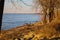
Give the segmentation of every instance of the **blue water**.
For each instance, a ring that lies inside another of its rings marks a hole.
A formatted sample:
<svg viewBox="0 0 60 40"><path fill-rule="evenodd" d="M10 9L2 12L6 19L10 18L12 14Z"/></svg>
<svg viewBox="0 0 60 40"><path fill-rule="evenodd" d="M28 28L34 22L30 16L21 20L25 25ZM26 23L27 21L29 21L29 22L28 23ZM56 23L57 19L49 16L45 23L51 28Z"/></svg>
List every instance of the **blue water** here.
<svg viewBox="0 0 60 40"><path fill-rule="evenodd" d="M41 17L41 15L33 14L11 14L7 13L9 14L3 14L2 25L2 30L6 30L17 27L18 26L20 26L26 23L30 23L28 24L33 23L37 21L40 21Z"/></svg>

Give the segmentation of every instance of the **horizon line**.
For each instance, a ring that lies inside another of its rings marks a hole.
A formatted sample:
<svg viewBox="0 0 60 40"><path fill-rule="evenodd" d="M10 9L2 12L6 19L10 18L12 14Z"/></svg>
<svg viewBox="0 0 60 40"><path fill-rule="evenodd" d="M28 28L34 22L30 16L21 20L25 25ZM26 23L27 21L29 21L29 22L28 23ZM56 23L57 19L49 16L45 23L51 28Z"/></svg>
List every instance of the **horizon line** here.
<svg viewBox="0 0 60 40"><path fill-rule="evenodd" d="M5 14L37 14L44 15L42 13L2 13Z"/></svg>

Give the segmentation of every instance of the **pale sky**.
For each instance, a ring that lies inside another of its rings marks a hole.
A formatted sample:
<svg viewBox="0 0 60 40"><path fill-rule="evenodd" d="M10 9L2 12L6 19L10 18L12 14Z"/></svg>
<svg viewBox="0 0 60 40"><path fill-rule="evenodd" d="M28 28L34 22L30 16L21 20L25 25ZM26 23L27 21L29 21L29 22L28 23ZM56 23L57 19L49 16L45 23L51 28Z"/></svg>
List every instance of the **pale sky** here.
<svg viewBox="0 0 60 40"><path fill-rule="evenodd" d="M23 3L18 0L12 0L13 1L15 2L12 4L11 0L7 0L5 0L4 9L4 13L35 13L34 9L32 12L32 6L27 6L23 4L25 3ZM32 0L22 0L28 5L32 5Z"/></svg>
<svg viewBox="0 0 60 40"><path fill-rule="evenodd" d="M34 13L34 11L32 11L32 7L31 6L27 6L23 4L23 3L18 0L12 0L13 1L15 2L12 4L11 0L10 0L5 0L4 9L4 13ZM32 5L32 0L23 0L26 4L30 5ZM29 3L30 4L28 4L28 3Z"/></svg>

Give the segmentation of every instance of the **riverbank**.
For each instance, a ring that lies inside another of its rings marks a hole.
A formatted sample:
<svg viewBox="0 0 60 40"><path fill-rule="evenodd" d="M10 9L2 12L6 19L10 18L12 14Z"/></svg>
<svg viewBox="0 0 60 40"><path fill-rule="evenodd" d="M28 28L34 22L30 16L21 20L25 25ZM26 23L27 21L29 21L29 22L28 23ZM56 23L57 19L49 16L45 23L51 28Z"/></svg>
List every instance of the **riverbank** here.
<svg viewBox="0 0 60 40"><path fill-rule="evenodd" d="M44 39L48 40L49 39L53 39L54 40L54 38L60 38L60 19L56 18L58 19L53 20L52 22L45 25L41 25L41 23L39 22L37 22L33 24L25 24L22 26L16 28L10 29L12 30L1 31L0 38L0 40L13 40L17 39L24 40L39 40Z"/></svg>

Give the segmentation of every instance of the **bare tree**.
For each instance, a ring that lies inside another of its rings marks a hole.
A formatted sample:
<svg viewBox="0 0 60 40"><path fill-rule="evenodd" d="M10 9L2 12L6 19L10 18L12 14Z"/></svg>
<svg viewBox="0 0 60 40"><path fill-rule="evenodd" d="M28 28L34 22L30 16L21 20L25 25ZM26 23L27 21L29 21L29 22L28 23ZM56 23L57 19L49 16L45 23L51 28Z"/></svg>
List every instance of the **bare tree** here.
<svg viewBox="0 0 60 40"><path fill-rule="evenodd" d="M46 23L47 19L46 21L47 16L46 18L47 14L49 17L49 22L50 22L54 19L55 15L54 11L55 9L53 8L58 8L59 7L60 8L59 4L60 6L60 1L58 0L36 0L38 1L34 0L36 5L40 4L38 5L41 5L42 6L44 14L44 23ZM38 3L39 4L37 4L37 3ZM48 12L47 13L47 11L48 11Z"/></svg>
<svg viewBox="0 0 60 40"><path fill-rule="evenodd" d="M55 3L55 7L57 10L57 14L56 14L58 17L58 12L59 10L57 9L60 9L60 0L57 0Z"/></svg>

